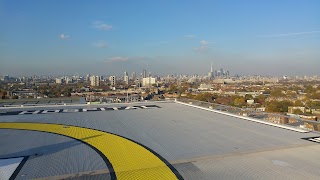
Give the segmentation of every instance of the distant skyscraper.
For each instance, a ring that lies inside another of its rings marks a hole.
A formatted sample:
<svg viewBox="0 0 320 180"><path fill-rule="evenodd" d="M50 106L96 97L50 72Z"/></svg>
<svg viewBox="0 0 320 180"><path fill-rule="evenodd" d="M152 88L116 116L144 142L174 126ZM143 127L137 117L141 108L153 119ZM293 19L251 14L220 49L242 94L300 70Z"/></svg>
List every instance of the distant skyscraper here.
<svg viewBox="0 0 320 180"><path fill-rule="evenodd" d="M124 75L124 80L125 84L129 84L129 77L127 72L125 70Z"/></svg>
<svg viewBox="0 0 320 180"><path fill-rule="evenodd" d="M212 62L211 65L210 72L208 72L208 77L209 79L213 79L214 77L214 72Z"/></svg>
<svg viewBox="0 0 320 180"><path fill-rule="evenodd" d="M143 74L142 78L146 78L147 76L147 72L144 68L143 73Z"/></svg>
<svg viewBox="0 0 320 180"><path fill-rule="evenodd" d="M136 80L136 73L134 71L132 74L132 78L131 76L132 80Z"/></svg>
<svg viewBox="0 0 320 180"><path fill-rule="evenodd" d="M116 84L116 77L114 76L110 76L109 79L110 83L111 81L111 86L115 86Z"/></svg>

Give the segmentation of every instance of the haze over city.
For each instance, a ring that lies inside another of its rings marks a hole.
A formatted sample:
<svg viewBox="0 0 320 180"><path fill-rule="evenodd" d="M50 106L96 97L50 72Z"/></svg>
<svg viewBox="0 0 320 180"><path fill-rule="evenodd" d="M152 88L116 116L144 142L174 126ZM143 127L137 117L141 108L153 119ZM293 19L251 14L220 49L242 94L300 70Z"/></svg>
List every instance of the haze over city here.
<svg viewBox="0 0 320 180"><path fill-rule="evenodd" d="M115 180L148 179L178 180L197 179L239 180L258 179L271 180L320 179L320 34L320 0L97 0L0 0L0 180L41 179L106 179Z"/></svg>
<svg viewBox="0 0 320 180"><path fill-rule="evenodd" d="M247 75L319 75L320 59L320 2L316 0L302 1L209 1L121 1L84 1L42 1L38 0L22 1L0 1L0 62L0 75L36 75L91 74L121 74L125 71L132 72L140 72L144 69L148 69L153 73L161 75L177 73L182 74L207 74L212 61L214 68L224 67L234 74Z"/></svg>

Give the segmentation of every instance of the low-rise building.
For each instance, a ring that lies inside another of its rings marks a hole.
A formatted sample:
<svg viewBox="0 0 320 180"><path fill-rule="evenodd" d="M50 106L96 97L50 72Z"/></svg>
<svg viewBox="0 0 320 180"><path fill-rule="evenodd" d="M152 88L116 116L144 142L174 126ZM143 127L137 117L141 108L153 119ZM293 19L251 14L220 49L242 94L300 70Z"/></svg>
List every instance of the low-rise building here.
<svg viewBox="0 0 320 180"><path fill-rule="evenodd" d="M200 90L209 90L213 87L212 86L211 84L200 84L199 88L197 89Z"/></svg>
<svg viewBox="0 0 320 180"><path fill-rule="evenodd" d="M298 109L299 110L303 113L307 112L306 111L306 108L305 107L295 106L288 106L288 113L294 114L294 111L295 113Z"/></svg>
<svg viewBox="0 0 320 180"><path fill-rule="evenodd" d="M155 78L149 77L145 78L143 78L142 81L142 85L143 87L150 86L151 86L151 85L156 83Z"/></svg>

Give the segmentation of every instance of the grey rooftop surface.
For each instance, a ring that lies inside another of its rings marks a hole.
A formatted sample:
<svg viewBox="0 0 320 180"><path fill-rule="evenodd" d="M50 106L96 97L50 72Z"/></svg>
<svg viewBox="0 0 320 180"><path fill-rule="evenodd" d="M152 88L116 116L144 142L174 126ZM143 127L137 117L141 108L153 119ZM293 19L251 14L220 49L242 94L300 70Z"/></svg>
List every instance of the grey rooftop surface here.
<svg viewBox="0 0 320 180"><path fill-rule="evenodd" d="M236 118L172 102L144 102L140 103L76 106L47 106L23 108L0 108L0 122L28 122L58 124L70 125L100 130L128 138L151 149L169 162L180 174L185 179L291 179L320 179L320 144L316 141L312 142L312 138L320 137L320 134L312 132L302 133ZM15 179L61 179L65 178L76 179L111 179L107 165L98 153L86 144L68 137L49 133L26 130L0 129L0 159L15 157L29 157L18 173ZM102 111L93 111L77 112L73 109L84 109L89 110L102 107L106 108L136 106L149 106L154 105L160 108L144 108ZM14 112L29 111L28 113L18 115ZM37 109L42 111L33 114ZM65 113L62 109L69 109ZM43 110L50 110L45 114ZM11 111L11 115L4 114ZM56 114L53 110L59 110Z"/></svg>

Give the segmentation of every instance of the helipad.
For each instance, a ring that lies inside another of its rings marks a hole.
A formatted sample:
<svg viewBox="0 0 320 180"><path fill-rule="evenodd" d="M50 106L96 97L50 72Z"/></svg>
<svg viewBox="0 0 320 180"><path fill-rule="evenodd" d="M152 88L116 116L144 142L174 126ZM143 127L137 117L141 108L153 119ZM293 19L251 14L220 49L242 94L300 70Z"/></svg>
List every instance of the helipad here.
<svg viewBox="0 0 320 180"><path fill-rule="evenodd" d="M317 141L320 135L312 132L301 132L238 118L172 102L150 102L146 103L118 104L87 106L47 106L24 108L0 108L0 160L21 157L27 157L24 163L18 168L22 160L17 161L12 169L11 178L20 179L64 179L68 178L103 179L303 179L317 179L320 175L320 145Z"/></svg>

